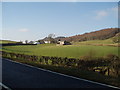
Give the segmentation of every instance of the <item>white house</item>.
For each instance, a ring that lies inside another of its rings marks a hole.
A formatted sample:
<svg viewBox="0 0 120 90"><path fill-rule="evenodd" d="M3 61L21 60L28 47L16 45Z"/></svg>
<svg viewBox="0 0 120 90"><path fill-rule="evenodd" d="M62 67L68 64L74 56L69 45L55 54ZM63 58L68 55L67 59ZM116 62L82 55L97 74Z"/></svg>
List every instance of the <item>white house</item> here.
<svg viewBox="0 0 120 90"><path fill-rule="evenodd" d="M50 37L46 37L43 39L44 43L51 43L50 39L52 39Z"/></svg>
<svg viewBox="0 0 120 90"><path fill-rule="evenodd" d="M52 43L49 41L43 41L46 43Z"/></svg>
<svg viewBox="0 0 120 90"><path fill-rule="evenodd" d="M26 44L26 42L24 41L21 43Z"/></svg>
<svg viewBox="0 0 120 90"><path fill-rule="evenodd" d="M37 42L33 42L33 44L37 44Z"/></svg>
<svg viewBox="0 0 120 90"><path fill-rule="evenodd" d="M42 44L40 42L36 42L36 41L32 44Z"/></svg>
<svg viewBox="0 0 120 90"><path fill-rule="evenodd" d="M71 45L71 43L67 41L58 41L58 44L61 45Z"/></svg>
<svg viewBox="0 0 120 90"><path fill-rule="evenodd" d="M63 41L58 41L60 45L64 45L66 43Z"/></svg>

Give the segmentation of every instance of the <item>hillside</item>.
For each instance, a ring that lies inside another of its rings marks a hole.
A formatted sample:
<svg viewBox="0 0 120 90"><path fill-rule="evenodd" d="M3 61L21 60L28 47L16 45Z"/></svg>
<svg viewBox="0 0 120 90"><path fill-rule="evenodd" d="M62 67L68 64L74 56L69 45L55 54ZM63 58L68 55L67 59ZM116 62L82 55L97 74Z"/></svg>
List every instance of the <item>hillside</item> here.
<svg viewBox="0 0 120 90"><path fill-rule="evenodd" d="M77 35L69 37L63 38L61 40L71 41L70 42L72 41L77 42L85 41L94 40L103 40L108 39L115 36L116 34L120 32L120 29L118 28L106 28L108 29L104 29L92 32L79 35Z"/></svg>
<svg viewBox="0 0 120 90"><path fill-rule="evenodd" d="M117 33L115 36L112 37L107 39L104 39L104 40L88 40L88 41L81 41L81 42L72 42L78 44L79 43L81 44L84 43L84 44L114 44L120 42L118 40L120 39L120 33ZM117 41L118 41L118 42Z"/></svg>

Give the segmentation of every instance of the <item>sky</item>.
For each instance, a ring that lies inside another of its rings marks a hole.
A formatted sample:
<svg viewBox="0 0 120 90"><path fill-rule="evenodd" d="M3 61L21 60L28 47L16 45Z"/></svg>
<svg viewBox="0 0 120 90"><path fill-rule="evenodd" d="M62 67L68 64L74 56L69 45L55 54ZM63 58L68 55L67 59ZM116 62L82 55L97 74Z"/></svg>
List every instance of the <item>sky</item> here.
<svg viewBox="0 0 120 90"><path fill-rule="evenodd" d="M94 31L103 29L108 28L113 28L118 27L118 3L116 2L3 2L2 5L2 39L7 40L11 40L18 41L23 40L21 41L30 40L37 40L42 39L46 37L50 34L52 33L56 35L56 37L59 36L63 36L67 37ZM1 3L0 5L1 7Z"/></svg>

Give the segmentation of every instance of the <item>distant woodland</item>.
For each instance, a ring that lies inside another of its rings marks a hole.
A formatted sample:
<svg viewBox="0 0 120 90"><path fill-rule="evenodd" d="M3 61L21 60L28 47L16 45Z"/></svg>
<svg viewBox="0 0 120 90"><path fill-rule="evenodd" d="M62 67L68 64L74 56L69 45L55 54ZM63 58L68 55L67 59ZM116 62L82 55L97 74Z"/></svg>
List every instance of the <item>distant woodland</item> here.
<svg viewBox="0 0 120 90"><path fill-rule="evenodd" d="M88 33L86 33L79 35L72 36L70 37L62 38L59 40L65 40L70 42L73 41L78 42L92 40L103 40L116 36L117 33L117 37L119 35L120 35L119 33L118 35L119 31L120 33L120 28L106 28L108 29L103 29L101 30Z"/></svg>

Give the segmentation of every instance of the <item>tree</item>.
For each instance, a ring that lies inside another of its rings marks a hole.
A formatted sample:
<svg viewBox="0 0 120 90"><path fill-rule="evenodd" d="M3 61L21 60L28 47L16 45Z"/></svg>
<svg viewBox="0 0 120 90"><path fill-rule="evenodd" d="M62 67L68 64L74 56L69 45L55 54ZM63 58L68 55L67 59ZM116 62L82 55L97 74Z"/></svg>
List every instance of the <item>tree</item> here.
<svg viewBox="0 0 120 90"><path fill-rule="evenodd" d="M55 37L55 34L49 34L48 37L53 38Z"/></svg>
<svg viewBox="0 0 120 90"><path fill-rule="evenodd" d="M117 35L116 33L116 37L115 35L112 40L113 40L114 43L120 43L120 33L118 33Z"/></svg>
<svg viewBox="0 0 120 90"><path fill-rule="evenodd" d="M28 44L28 40L25 40L25 43Z"/></svg>
<svg viewBox="0 0 120 90"><path fill-rule="evenodd" d="M50 34L49 33L48 38L51 44L52 43L56 43L58 42L54 39L55 35L56 34Z"/></svg>
<svg viewBox="0 0 120 90"><path fill-rule="evenodd" d="M34 44L34 42L32 41L30 41L29 44Z"/></svg>
<svg viewBox="0 0 120 90"><path fill-rule="evenodd" d="M109 60L108 67L109 71L108 69L108 76L111 72L112 74L112 75L116 76L120 75L119 71L120 69L120 58L116 55L112 54L108 54L110 55L107 55L107 59Z"/></svg>

